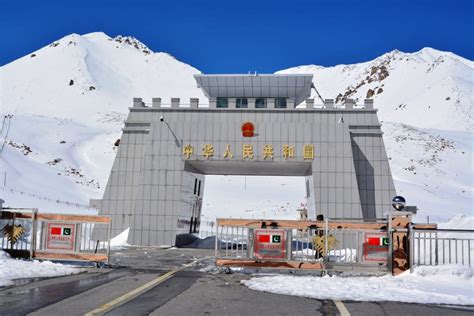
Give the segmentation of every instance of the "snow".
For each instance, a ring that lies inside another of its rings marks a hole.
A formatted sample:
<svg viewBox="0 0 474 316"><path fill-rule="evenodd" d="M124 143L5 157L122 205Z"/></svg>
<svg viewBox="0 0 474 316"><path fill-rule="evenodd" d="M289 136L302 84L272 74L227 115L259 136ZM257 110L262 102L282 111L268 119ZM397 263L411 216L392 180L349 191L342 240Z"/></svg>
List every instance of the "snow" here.
<svg viewBox="0 0 474 316"><path fill-rule="evenodd" d="M37 261L29 261L13 259L6 253L0 250L0 286L8 286L14 284L13 280L26 278L49 277L77 274L84 270L76 267L45 261L41 262Z"/></svg>
<svg viewBox="0 0 474 316"><path fill-rule="evenodd" d="M130 227L129 227L119 234L110 240L110 248L113 250L119 250L128 247L130 247L130 244L127 242L130 230Z"/></svg>
<svg viewBox="0 0 474 316"><path fill-rule="evenodd" d="M418 267L413 274L406 272L398 276L389 275L378 277L351 277L329 276L318 277L308 276L289 276L285 275L256 277L240 282L251 289L265 292L305 297L319 299L364 301L394 301L412 303L466 305L474 305L474 290L473 269L471 268L448 265L446 266Z"/></svg>

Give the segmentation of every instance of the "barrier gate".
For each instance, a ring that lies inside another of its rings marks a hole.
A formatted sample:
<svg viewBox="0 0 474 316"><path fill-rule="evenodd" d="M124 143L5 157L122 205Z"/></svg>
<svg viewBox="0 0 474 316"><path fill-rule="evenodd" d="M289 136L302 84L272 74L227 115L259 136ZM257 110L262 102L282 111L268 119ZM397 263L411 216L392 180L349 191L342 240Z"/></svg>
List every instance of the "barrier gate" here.
<svg viewBox="0 0 474 316"><path fill-rule="evenodd" d="M408 226L411 222L411 212L395 212L389 214L387 218L369 222L361 220L328 220L324 221L292 220L217 219L215 253L217 266L235 266L326 270L364 268L398 274L409 269ZM420 228L432 228L437 226L432 224L416 224Z"/></svg>
<svg viewBox="0 0 474 316"><path fill-rule="evenodd" d="M3 209L0 213L0 242L2 249L14 257L19 257L35 259L54 260L77 261L108 262L110 249L111 218L107 216L59 214L38 213L37 209L11 209Z"/></svg>

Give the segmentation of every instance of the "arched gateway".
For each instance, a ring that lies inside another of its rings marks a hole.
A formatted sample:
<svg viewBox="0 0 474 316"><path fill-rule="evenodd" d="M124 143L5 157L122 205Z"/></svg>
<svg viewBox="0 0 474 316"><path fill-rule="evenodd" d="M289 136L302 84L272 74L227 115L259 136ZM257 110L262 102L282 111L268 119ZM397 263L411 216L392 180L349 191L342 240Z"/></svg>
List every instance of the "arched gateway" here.
<svg viewBox="0 0 474 316"><path fill-rule="evenodd" d="M310 99L313 75L195 75L196 82L208 99L203 107L199 99L192 99L184 105L174 97L166 107L159 98L154 98L152 107L146 107L140 98L135 99L125 124L120 144L102 200L91 200L91 205L100 209L100 213L113 217L112 236L131 226L129 242L135 245L173 245L178 233L198 232L205 175L258 175L305 176L308 199L308 217L313 220L318 213L330 218L361 218L368 220L383 217L382 213L390 209L390 202L395 192L378 118L372 100L365 100L364 106L356 106L352 100L346 100L344 105L335 106L333 100L326 100L322 106L314 106L314 99Z"/></svg>

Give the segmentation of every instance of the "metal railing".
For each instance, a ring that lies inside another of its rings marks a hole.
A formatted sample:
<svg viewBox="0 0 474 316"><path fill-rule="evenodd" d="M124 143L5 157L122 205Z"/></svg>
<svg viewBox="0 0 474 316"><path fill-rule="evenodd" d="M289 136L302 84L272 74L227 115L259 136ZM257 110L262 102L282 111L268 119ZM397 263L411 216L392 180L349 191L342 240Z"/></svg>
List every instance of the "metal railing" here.
<svg viewBox="0 0 474 316"><path fill-rule="evenodd" d="M228 259L239 259L248 258L250 249L249 246L251 243L250 232L248 228L244 227L236 227L222 226L216 225L216 240L215 253L216 257L220 257Z"/></svg>
<svg viewBox="0 0 474 316"><path fill-rule="evenodd" d="M437 229L420 229L413 225L409 225L410 253L410 263L411 271L418 266L432 266L439 265L454 264L472 267L472 260L474 256L474 230Z"/></svg>
<svg viewBox="0 0 474 316"><path fill-rule="evenodd" d="M49 260L85 261L108 262L110 249L110 238L111 218L106 216L38 213L36 209L3 209L0 213L0 239L1 249L15 256ZM52 235L54 229L59 230L59 238Z"/></svg>

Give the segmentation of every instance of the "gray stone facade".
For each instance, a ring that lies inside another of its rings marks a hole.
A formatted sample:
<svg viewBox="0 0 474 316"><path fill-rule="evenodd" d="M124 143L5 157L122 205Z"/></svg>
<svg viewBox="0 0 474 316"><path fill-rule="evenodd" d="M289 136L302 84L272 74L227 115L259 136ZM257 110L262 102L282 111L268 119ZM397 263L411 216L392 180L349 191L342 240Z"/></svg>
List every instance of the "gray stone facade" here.
<svg viewBox="0 0 474 316"><path fill-rule="evenodd" d="M354 107L352 100L347 100L344 106L334 107L333 101L327 100L323 106L316 107L313 99L305 100L296 108L302 97L309 97L310 87L305 79L291 91L282 88L260 92L268 100L266 108L255 108L255 99L261 97L254 92L261 82L250 85L238 92L232 92L216 89L217 96L211 94L203 79L211 79L216 76L202 75L196 80L210 99L206 100L191 99L185 106L179 99L174 99L167 105L156 97L151 106L145 106L141 99L135 99L125 124L121 141L102 200L92 200L91 204L99 208L101 214L113 216L112 236L131 226L129 242L136 245L173 245L177 234L198 231L205 174L305 176L307 181L308 217L313 220L318 213L334 219L361 218L369 221L382 217L384 212L390 210L391 198L396 195L376 110L371 100L366 100L364 106ZM236 108L236 98L230 93L239 93L248 99L248 108ZM255 128L253 137L243 137L242 126L246 121L252 123ZM227 108L216 108L217 99L221 95L229 100ZM286 108L275 108L275 100L282 97L287 99ZM295 75L279 75L278 81L285 77L294 79ZM249 154L249 148L253 148L253 158ZM247 78L252 76L234 76Z"/></svg>

